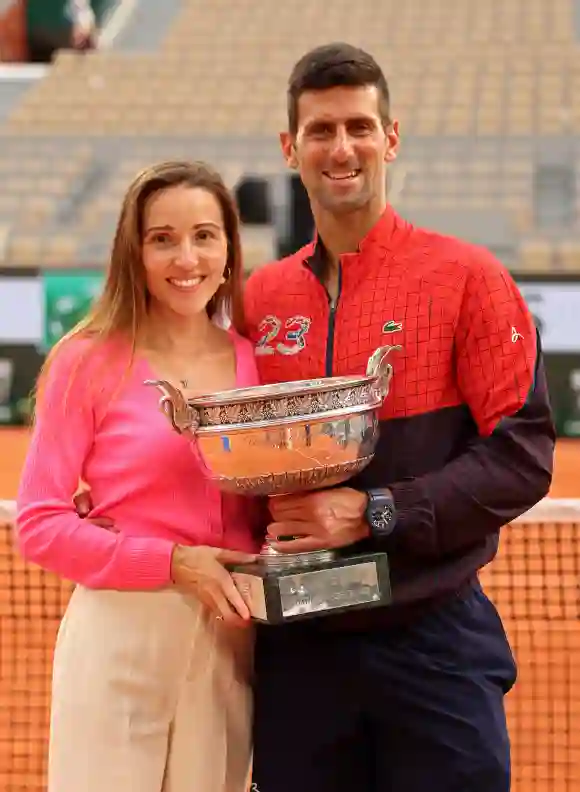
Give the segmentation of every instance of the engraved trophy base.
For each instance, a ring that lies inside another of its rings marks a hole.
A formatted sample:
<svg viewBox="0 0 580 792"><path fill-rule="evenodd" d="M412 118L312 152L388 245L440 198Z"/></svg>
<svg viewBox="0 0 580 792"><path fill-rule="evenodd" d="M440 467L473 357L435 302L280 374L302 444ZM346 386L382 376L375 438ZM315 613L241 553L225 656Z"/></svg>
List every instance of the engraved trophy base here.
<svg viewBox="0 0 580 792"><path fill-rule="evenodd" d="M392 599L387 555L383 553L368 553L352 556L341 556L338 551L329 550L291 554L283 554L266 545L255 563L248 565L233 565L229 567L236 584L249 608L253 620L266 624L275 625L350 611L388 605Z"/></svg>

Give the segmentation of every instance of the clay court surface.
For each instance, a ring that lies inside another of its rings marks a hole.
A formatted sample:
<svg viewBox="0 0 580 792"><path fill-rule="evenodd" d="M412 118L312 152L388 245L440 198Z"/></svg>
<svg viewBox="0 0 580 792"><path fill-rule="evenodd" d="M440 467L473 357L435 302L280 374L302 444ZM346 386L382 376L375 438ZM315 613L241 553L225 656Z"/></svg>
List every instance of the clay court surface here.
<svg viewBox="0 0 580 792"><path fill-rule="evenodd" d="M514 526L504 531L499 556L481 576L487 591L500 611L518 661L520 680L508 699L508 714L513 747L513 792L579 792L580 783L580 517L572 522L553 521ZM70 586L31 566L14 554L9 529L0 523L0 792L43 792L52 651L56 629L69 596ZM0 500L14 498L29 436L23 429L0 429ZM580 440L558 442L555 476L551 495L555 498L580 498Z"/></svg>

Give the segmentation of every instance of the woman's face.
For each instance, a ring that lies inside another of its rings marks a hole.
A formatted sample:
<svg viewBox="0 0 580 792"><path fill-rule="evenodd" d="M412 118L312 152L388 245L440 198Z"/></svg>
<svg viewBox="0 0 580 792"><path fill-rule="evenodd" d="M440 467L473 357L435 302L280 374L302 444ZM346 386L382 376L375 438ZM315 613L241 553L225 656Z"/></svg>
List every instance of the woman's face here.
<svg viewBox="0 0 580 792"><path fill-rule="evenodd" d="M144 209L142 254L147 287L152 304L184 317L202 313L223 282L227 262L228 246L223 216L218 199L210 192L202 188L181 185L158 191L148 201Z"/></svg>

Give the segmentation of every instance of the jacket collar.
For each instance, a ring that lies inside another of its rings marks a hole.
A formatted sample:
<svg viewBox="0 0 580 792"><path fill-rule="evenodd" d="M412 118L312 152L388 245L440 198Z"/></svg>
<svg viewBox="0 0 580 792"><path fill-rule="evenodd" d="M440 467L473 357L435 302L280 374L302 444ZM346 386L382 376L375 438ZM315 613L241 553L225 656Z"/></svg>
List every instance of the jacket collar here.
<svg viewBox="0 0 580 792"><path fill-rule="evenodd" d="M379 244L383 247L388 247L396 227L397 215L391 206L387 205L385 210L377 222L360 242L358 249L355 253L344 254L341 258L341 263L347 263L374 248ZM303 263L319 278L323 277L326 264L327 252L323 242L316 229L314 239L309 247Z"/></svg>

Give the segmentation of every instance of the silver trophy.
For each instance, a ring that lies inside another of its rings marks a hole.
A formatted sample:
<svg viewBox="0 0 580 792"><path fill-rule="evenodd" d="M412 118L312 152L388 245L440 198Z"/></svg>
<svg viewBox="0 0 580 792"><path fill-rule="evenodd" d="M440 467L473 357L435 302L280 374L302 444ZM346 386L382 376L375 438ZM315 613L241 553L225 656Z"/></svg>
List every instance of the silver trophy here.
<svg viewBox="0 0 580 792"><path fill-rule="evenodd" d="M223 492L239 495L272 497L340 485L364 469L373 458L379 434L378 411L388 393L393 370L386 357L397 347L384 346L377 349L368 362L365 376L332 377L231 390L186 400L181 391L165 380L149 380L144 384L156 386L161 392L160 406L176 432L190 436L209 479ZM255 621L276 624L320 615L389 604L391 597L388 559L385 553L353 553L351 548L289 554L278 552L266 541L255 564L229 567Z"/></svg>

